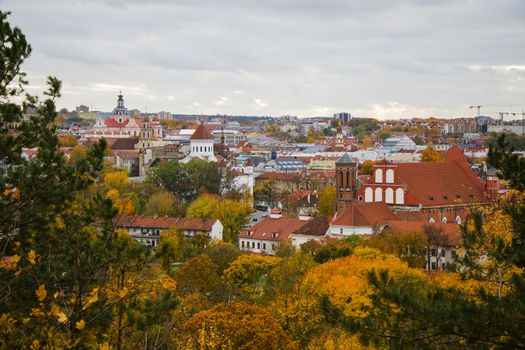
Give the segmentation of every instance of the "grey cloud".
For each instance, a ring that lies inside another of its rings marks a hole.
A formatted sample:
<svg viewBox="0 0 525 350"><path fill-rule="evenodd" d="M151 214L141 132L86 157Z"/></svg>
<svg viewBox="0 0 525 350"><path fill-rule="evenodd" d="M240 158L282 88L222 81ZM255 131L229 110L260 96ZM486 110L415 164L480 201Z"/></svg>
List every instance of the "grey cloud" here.
<svg viewBox="0 0 525 350"><path fill-rule="evenodd" d="M388 113L427 113L437 116L469 114L468 104L524 103L525 82L520 68L503 72L493 67L523 67L525 54L525 2L518 0L398 0L355 1L337 0L178 0L174 1L104 0L72 0L28 1L4 0L1 7L13 11L11 21L21 27L34 47L34 53L25 66L34 84L41 85L46 74L55 74L64 80L65 87L61 103L70 108L82 102L106 109L112 108L114 103L111 87L118 86L129 90L128 105L148 106L148 110L166 110L183 113L279 114L298 113L302 116L331 113L344 110L366 116L384 117ZM225 96L228 103L215 103Z"/></svg>

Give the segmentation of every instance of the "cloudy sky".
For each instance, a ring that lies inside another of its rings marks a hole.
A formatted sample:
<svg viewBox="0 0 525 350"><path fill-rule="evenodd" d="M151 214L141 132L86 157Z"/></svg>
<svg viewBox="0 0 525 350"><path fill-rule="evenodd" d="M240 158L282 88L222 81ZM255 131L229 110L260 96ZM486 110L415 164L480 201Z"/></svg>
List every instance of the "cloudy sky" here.
<svg viewBox="0 0 525 350"><path fill-rule="evenodd" d="M476 115L469 105L483 105L482 114L496 114L500 111L521 111L525 103L525 0L167 0L0 0L0 9L13 11L9 21L21 28L32 44L33 53L24 66L32 85L31 92L41 92L46 75L55 75L64 81L63 96L58 105L71 109L82 102L99 110L111 110L116 104L116 95L122 90L128 107L154 112L164 110L176 113L207 114L329 116L335 112L346 111L356 116L384 118L422 116L451 117Z"/></svg>

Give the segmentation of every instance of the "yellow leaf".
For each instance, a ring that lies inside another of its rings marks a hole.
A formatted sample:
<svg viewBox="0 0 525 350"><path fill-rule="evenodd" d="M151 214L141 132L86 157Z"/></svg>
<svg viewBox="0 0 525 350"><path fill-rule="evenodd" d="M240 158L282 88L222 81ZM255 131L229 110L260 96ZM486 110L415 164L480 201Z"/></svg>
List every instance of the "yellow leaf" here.
<svg viewBox="0 0 525 350"><path fill-rule="evenodd" d="M33 350L39 349L40 348L40 344L38 340L34 339L36 340L33 340L30 348Z"/></svg>
<svg viewBox="0 0 525 350"><path fill-rule="evenodd" d="M124 298L128 293L129 292L128 288L124 287L123 289L118 292L118 294L120 298Z"/></svg>
<svg viewBox="0 0 525 350"><path fill-rule="evenodd" d="M59 306L55 304L53 304L51 308L51 312L50 310L51 315L56 316L58 316L59 315L61 311Z"/></svg>
<svg viewBox="0 0 525 350"><path fill-rule="evenodd" d="M57 316L59 323L64 323L68 321L68 317L66 316L64 312L60 311Z"/></svg>
<svg viewBox="0 0 525 350"><path fill-rule="evenodd" d="M19 199L20 197L20 191L19 189L15 189L13 192L12 196L16 199Z"/></svg>
<svg viewBox="0 0 525 350"><path fill-rule="evenodd" d="M21 242L19 241L15 241L14 243L15 247L14 248L15 250L19 248L20 248L21 244Z"/></svg>
<svg viewBox="0 0 525 350"><path fill-rule="evenodd" d="M59 295L58 291L54 293L53 296L54 299L57 299Z"/></svg>
<svg viewBox="0 0 525 350"><path fill-rule="evenodd" d="M47 296L47 291L44 284L41 284L38 288L36 292L36 294L40 302L42 302Z"/></svg>
<svg viewBox="0 0 525 350"><path fill-rule="evenodd" d="M98 294L99 288L97 287L92 290L88 299L86 303L83 307L82 310L84 310L90 306L92 304L98 301Z"/></svg>
<svg viewBox="0 0 525 350"><path fill-rule="evenodd" d="M20 257L19 255L14 255L12 256L7 256L0 260L0 268L7 270L16 270L17 266L18 261L19 263Z"/></svg>
<svg viewBox="0 0 525 350"><path fill-rule="evenodd" d="M36 254L34 250L30 250L28 254L28 256L27 258L29 262L33 265L37 264L36 263L37 254Z"/></svg>
<svg viewBox="0 0 525 350"><path fill-rule="evenodd" d="M99 350L112 350L112 347L108 344L106 343L104 343L100 345Z"/></svg>
<svg viewBox="0 0 525 350"><path fill-rule="evenodd" d="M79 320L81 321L76 322L76 327L79 331L80 330L84 329L85 325L85 321L83 320Z"/></svg>

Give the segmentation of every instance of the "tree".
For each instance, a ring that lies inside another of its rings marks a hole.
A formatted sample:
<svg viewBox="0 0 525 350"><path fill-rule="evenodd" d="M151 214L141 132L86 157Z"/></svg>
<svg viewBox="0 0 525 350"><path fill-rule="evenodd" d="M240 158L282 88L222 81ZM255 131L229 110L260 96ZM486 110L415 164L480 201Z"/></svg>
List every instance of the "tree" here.
<svg viewBox="0 0 525 350"><path fill-rule="evenodd" d="M360 169L360 173L363 175L372 175L375 162L370 160L365 160L361 165Z"/></svg>
<svg viewBox="0 0 525 350"><path fill-rule="evenodd" d="M209 310L199 312L184 324L182 334L179 338L179 348L184 349L193 349L197 348L214 350L225 349L231 350L236 349L242 350L271 349L296 349L297 347L266 309L240 302L232 302L225 305L220 304Z"/></svg>
<svg viewBox="0 0 525 350"><path fill-rule="evenodd" d="M145 215L154 216L174 216L182 214L182 209L180 204L175 196L170 192L162 190L151 195L145 205L144 212Z"/></svg>
<svg viewBox="0 0 525 350"><path fill-rule="evenodd" d="M217 241L211 243L205 250L205 254L210 258L217 267L220 275L224 272L237 257L241 255L241 252L237 245L227 242Z"/></svg>
<svg viewBox="0 0 525 350"><path fill-rule="evenodd" d="M76 138L72 135L68 135L59 138L60 145L64 147L74 147L78 145L78 142Z"/></svg>
<svg viewBox="0 0 525 350"><path fill-rule="evenodd" d="M251 208L249 204L242 201L240 202L227 199L219 202L213 215L219 219L223 226L223 241L236 243L238 235L242 230L249 219L249 213L251 212Z"/></svg>
<svg viewBox="0 0 525 350"><path fill-rule="evenodd" d="M443 159L439 152L433 147L429 146L422 152L421 157L421 161L424 162L441 162Z"/></svg>
<svg viewBox="0 0 525 350"><path fill-rule="evenodd" d="M330 185L324 188L320 194L319 199L318 207L320 215L329 217L333 217L335 210L336 190L335 186Z"/></svg>
<svg viewBox="0 0 525 350"><path fill-rule="evenodd" d="M254 194L254 200L257 202L262 202L266 203L272 207L276 206L279 199L278 191L275 185L275 181L271 180L266 180L260 185L255 187L253 192Z"/></svg>
<svg viewBox="0 0 525 350"><path fill-rule="evenodd" d="M280 242L275 253L276 256L282 258L290 257L294 255L296 251L295 247L293 246L293 242L289 238Z"/></svg>
<svg viewBox="0 0 525 350"><path fill-rule="evenodd" d="M192 202L189 206L187 212L187 216L191 218L213 218L215 215L215 213L221 199L219 196L207 193L203 193Z"/></svg>
<svg viewBox="0 0 525 350"><path fill-rule="evenodd" d="M395 232L389 229L385 229L380 232L376 232L362 242L363 245L369 247L374 248L382 252L394 255L407 263L409 267L416 268L420 268L425 265L427 246L427 240L426 235L422 232Z"/></svg>

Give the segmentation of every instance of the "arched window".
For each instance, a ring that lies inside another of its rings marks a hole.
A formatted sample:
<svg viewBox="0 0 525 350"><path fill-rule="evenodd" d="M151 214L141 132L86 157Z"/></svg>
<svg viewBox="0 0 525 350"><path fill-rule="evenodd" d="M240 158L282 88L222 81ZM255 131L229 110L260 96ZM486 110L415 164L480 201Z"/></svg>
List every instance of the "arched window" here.
<svg viewBox="0 0 525 350"><path fill-rule="evenodd" d="M394 192L392 188L387 188L385 191L385 202L388 204L393 204L394 202Z"/></svg>
<svg viewBox="0 0 525 350"><path fill-rule="evenodd" d="M398 188L397 190L396 188L396 196L395 200L396 204L404 204L404 192L402 188Z"/></svg>
<svg viewBox="0 0 525 350"><path fill-rule="evenodd" d="M378 183L382 183L383 181L383 173L382 169L377 169L375 173L375 182Z"/></svg>
<svg viewBox="0 0 525 350"><path fill-rule="evenodd" d="M373 189L369 187L365 189L365 202L373 202Z"/></svg>
<svg viewBox="0 0 525 350"><path fill-rule="evenodd" d="M382 194L382 189L380 188L376 188L375 191L375 200L373 201L378 202L382 202L383 199Z"/></svg>
<svg viewBox="0 0 525 350"><path fill-rule="evenodd" d="M385 179L386 183L394 183L394 170L392 169L388 169L386 170Z"/></svg>
<svg viewBox="0 0 525 350"><path fill-rule="evenodd" d="M443 224L447 223L447 218L445 217L442 218L442 222Z"/></svg>
<svg viewBox="0 0 525 350"><path fill-rule="evenodd" d="M434 224L435 222L434 218L430 218L429 221L430 224Z"/></svg>
<svg viewBox="0 0 525 350"><path fill-rule="evenodd" d="M459 215L457 217L456 215L455 222L455 223L459 225L459 223L460 225L462 221Z"/></svg>

